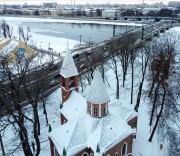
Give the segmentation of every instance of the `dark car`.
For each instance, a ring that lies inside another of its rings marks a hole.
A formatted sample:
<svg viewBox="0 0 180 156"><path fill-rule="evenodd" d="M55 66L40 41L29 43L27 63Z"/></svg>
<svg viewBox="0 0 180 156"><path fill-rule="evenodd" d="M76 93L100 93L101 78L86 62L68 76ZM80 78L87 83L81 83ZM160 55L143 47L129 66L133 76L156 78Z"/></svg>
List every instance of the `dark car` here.
<svg viewBox="0 0 180 156"><path fill-rule="evenodd" d="M54 79L60 78L60 74L58 72L58 74L54 76Z"/></svg>
<svg viewBox="0 0 180 156"><path fill-rule="evenodd" d="M58 65L54 64L48 68L50 69L48 70L53 70L57 68L57 66Z"/></svg>
<svg viewBox="0 0 180 156"><path fill-rule="evenodd" d="M79 61L80 60L79 56L80 58L80 54L78 53L73 55L73 59L76 61Z"/></svg>

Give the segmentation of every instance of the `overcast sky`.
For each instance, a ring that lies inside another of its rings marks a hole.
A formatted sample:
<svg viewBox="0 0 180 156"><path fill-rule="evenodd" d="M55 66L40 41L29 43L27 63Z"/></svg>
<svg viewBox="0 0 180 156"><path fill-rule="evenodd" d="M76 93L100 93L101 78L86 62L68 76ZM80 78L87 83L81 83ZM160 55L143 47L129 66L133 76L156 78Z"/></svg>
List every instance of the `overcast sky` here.
<svg viewBox="0 0 180 156"><path fill-rule="evenodd" d="M121 4L138 4L143 2L143 0L76 0L76 4L88 4L86 3L93 4L99 4L108 3L112 4L116 3ZM31 4L39 4L45 2L56 2L60 4L70 4L71 2L71 0L0 0L0 4L22 4L26 2L26 3ZM161 2L161 1L165 4L169 4L167 3L171 0L144 0L145 3L152 3L150 4L157 2ZM73 0L72 0L73 2L75 1Z"/></svg>

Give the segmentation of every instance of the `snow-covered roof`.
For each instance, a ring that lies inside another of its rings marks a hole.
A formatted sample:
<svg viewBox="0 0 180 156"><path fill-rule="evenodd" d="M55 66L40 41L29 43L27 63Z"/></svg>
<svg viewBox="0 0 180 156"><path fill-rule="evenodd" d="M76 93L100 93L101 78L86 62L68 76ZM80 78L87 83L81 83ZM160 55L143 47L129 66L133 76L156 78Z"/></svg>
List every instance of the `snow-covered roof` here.
<svg viewBox="0 0 180 156"><path fill-rule="evenodd" d="M74 90L75 91L72 91L67 101L64 102L63 106L60 110L60 111L65 117L68 121L74 120L85 115L86 113L87 103L86 99L79 94L79 93Z"/></svg>
<svg viewBox="0 0 180 156"><path fill-rule="evenodd" d="M107 150L112 144L117 142L117 140L120 141L132 134L134 133L130 126L127 123L113 115L113 113L108 113L108 115L102 118L92 118L91 116L87 115L73 122L69 122L55 129L50 133L50 137L54 143L59 153L62 154L63 148L65 148L68 156L72 151L73 150L81 148L89 147L95 152L96 152L97 144L99 145L101 153Z"/></svg>
<svg viewBox="0 0 180 156"><path fill-rule="evenodd" d="M78 75L78 72L73 59L71 54L69 50L69 48L67 48L66 54L64 58L63 63L61 68L60 73L64 78L70 77Z"/></svg>
<svg viewBox="0 0 180 156"><path fill-rule="evenodd" d="M118 116L123 120L127 121L127 122L134 118L135 117L139 116L138 115L135 111L120 105L119 101L116 102L112 104L110 104L109 109L110 112L114 112L114 115Z"/></svg>
<svg viewBox="0 0 180 156"><path fill-rule="evenodd" d="M109 100L109 96L106 89L105 84L104 84L99 71L97 69L95 72L94 70L93 79L90 86L88 88L86 96L87 101L88 101L95 104L102 104L108 101Z"/></svg>
<svg viewBox="0 0 180 156"><path fill-rule="evenodd" d="M0 56L4 56L4 57L9 55L19 44L19 42L14 40L11 40L10 42L3 47L2 48L1 50L0 48ZM1 44L4 43L2 40ZM4 40L7 41L7 39Z"/></svg>

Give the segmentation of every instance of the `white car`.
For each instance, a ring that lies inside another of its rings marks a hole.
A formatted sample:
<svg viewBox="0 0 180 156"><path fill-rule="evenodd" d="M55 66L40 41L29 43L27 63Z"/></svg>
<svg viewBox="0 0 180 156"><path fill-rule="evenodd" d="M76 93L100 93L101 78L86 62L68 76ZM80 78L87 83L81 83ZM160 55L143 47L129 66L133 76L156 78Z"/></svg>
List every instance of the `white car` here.
<svg viewBox="0 0 180 156"><path fill-rule="evenodd" d="M105 58L110 56L110 54L107 50L107 52L103 53L103 57Z"/></svg>
<svg viewBox="0 0 180 156"><path fill-rule="evenodd" d="M50 86L54 86L60 83L59 82L58 80L53 80L50 82Z"/></svg>

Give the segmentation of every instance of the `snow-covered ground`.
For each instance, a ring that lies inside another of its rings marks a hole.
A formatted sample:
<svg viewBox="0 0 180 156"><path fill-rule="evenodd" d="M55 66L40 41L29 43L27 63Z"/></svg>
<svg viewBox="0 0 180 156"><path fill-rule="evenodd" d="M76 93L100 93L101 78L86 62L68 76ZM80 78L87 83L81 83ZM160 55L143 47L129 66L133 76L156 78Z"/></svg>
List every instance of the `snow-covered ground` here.
<svg viewBox="0 0 180 156"><path fill-rule="evenodd" d="M150 135L150 128L148 125L149 117L148 112L147 99L144 97L141 101L139 112L137 132L137 137L134 141L133 150L133 156L163 156L163 150L164 149L160 150L160 142L159 142L157 134L154 137L152 143L147 142ZM47 98L47 104L46 106L48 115L49 123L53 126L51 127L55 127L58 126L53 123L57 123L55 121L59 120L59 114L58 110L60 106L61 100L61 90L59 89L56 91ZM121 69L119 69L121 86L120 87L120 95L119 102L127 107L129 107L133 109L135 103L138 84L139 79L137 77L135 80L134 97L134 101L133 104L130 104L130 72L129 75L128 75L125 88L122 87L122 80ZM50 155L50 151L48 139L48 127L45 122L45 118L43 114L43 110L41 104L39 107L40 118L41 120L41 139L42 145L41 156L48 156ZM112 103L118 100L115 99L115 90L116 84L114 75L112 70L110 69L109 69L106 74L108 78L108 82L110 83L110 87L107 86L108 92L110 96L110 99L111 103ZM10 149L15 143L17 139L17 137L13 131L12 127L10 125L3 137L3 141L5 142L5 147ZM177 27L170 30L180 34L180 27ZM12 155L15 155L13 156L19 155L23 155L21 150L16 152L18 153ZM139 73L139 69L140 70L137 65L136 69L137 69L135 73L136 77ZM17 26L17 25L22 22L18 22L14 20L16 24L13 24ZM49 40L55 40L54 36ZM63 50L65 49L66 45L66 41L64 41L65 46ZM40 40L40 38L44 36L43 35L38 36ZM54 44L58 44L58 41L54 43ZM7 21L12 19L10 18L11 19L6 19ZM53 21L53 19L49 19L51 21ZM48 19L42 19L44 20L48 20ZM47 39L46 41L44 40L47 44ZM1 154L1 149L0 151L0 156ZM72 44L69 41L70 45ZM119 67L121 66L119 63Z"/></svg>

